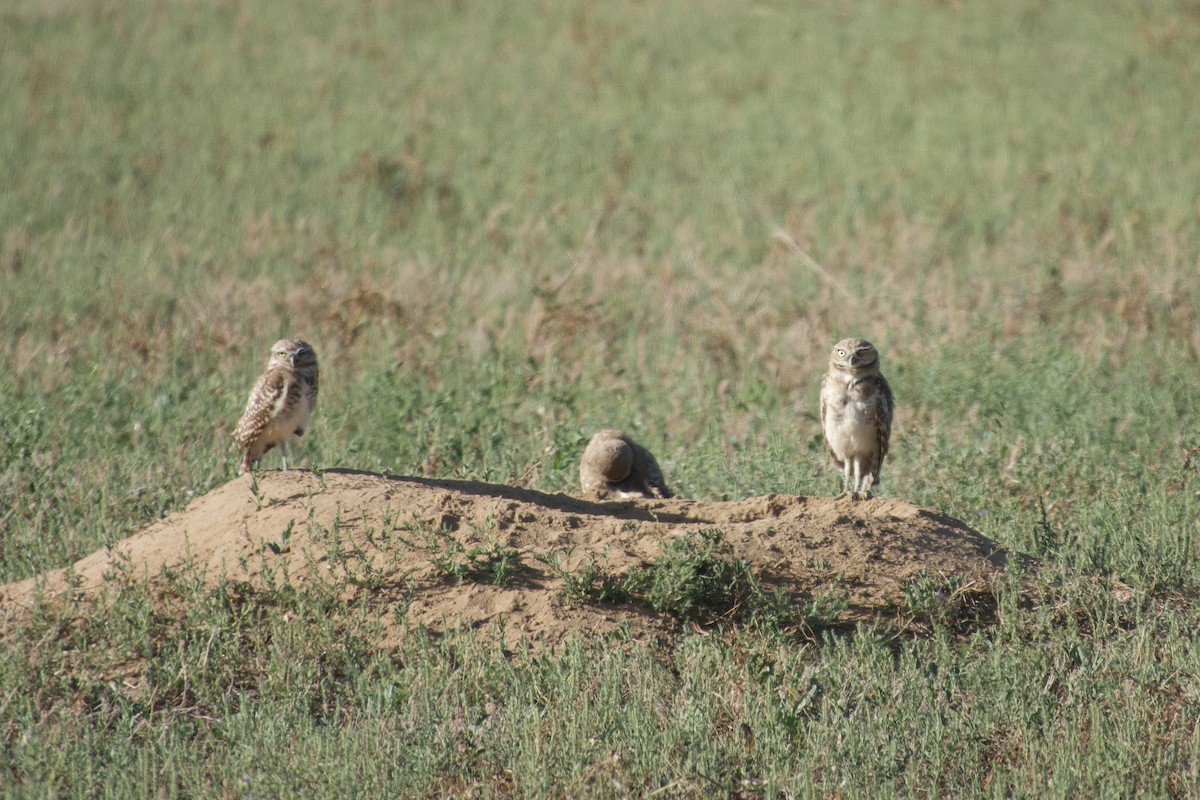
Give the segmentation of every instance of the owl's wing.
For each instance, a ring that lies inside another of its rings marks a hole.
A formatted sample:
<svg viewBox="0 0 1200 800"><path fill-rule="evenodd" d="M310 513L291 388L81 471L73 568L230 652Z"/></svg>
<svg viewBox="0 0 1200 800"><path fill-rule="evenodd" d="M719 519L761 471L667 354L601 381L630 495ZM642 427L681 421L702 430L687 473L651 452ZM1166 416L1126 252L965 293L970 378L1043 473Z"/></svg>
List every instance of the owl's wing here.
<svg viewBox="0 0 1200 800"><path fill-rule="evenodd" d="M287 372L282 369L270 369L259 378L250 394L245 411L234 432L234 438L238 445L244 448L250 446L262 432L270 421L272 412L288 389Z"/></svg>
<svg viewBox="0 0 1200 800"><path fill-rule="evenodd" d="M875 424L878 459L881 464L884 457L888 453L894 409L894 397L889 385L883 377L879 375L878 384L879 402L877 402Z"/></svg>
<svg viewBox="0 0 1200 800"><path fill-rule="evenodd" d="M639 444L633 443L635 458L633 473L641 484L640 489L649 497L654 497L666 499L672 497L672 493L667 486L661 469L655 458L646 448Z"/></svg>
<svg viewBox="0 0 1200 800"><path fill-rule="evenodd" d="M827 451L834 464L840 469L843 468L843 463L837 456L829 442L827 416L827 411L826 390L829 385L829 375L826 375L822 380L820 396L820 404L819 415L823 433L827 447Z"/></svg>
<svg viewBox="0 0 1200 800"><path fill-rule="evenodd" d="M826 406L824 387L824 382L823 380L819 400L819 418L823 431L825 426Z"/></svg>

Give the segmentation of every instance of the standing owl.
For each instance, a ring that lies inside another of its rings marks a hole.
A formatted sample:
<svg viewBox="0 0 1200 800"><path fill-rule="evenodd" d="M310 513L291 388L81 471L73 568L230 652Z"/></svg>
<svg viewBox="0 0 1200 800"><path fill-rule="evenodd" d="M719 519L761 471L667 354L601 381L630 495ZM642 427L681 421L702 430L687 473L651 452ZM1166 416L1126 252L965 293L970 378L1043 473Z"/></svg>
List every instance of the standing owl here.
<svg viewBox="0 0 1200 800"><path fill-rule="evenodd" d="M580 470L581 487L584 494L597 499L622 498L668 498L672 496L666 485L660 467L650 452L621 431L606 429L598 432L592 437L581 459Z"/></svg>
<svg viewBox="0 0 1200 800"><path fill-rule="evenodd" d="M859 338L848 338L839 342L832 351L828 372L823 378L820 397L820 415L825 438L832 461L843 473L843 493L858 499L868 499L872 486L878 481L884 458L888 451L895 399L887 382L880 372L878 351L870 342Z"/></svg>
<svg viewBox="0 0 1200 800"><path fill-rule="evenodd" d="M250 394L245 411L234 432L234 438L239 448L246 450L239 471L245 474L269 450L278 445L281 453L283 469L287 470L286 444L290 437L303 435L316 404L318 392L318 363L314 350L309 344L298 339L285 339L274 343L266 371L260 376Z"/></svg>

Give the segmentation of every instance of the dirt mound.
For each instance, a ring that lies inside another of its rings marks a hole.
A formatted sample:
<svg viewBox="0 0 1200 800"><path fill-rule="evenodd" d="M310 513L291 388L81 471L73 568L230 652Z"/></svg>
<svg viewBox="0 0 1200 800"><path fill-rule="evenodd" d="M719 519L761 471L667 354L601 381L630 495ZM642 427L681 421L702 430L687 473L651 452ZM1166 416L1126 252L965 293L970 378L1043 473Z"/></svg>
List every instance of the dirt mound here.
<svg viewBox="0 0 1200 800"><path fill-rule="evenodd" d="M406 608L406 613L383 615L395 625L388 640L403 636L404 625L420 624L436 632L461 625L494 630L501 621L510 640L523 636L550 642L627 628L634 637L675 629L675 619L638 603L574 603L563 597L563 576L598 564L606 574L622 575L661 556L664 543L688 533L716 529L765 584L783 588L798 604L832 586L849 601L841 622L893 614L914 580L985 591L1008 557L998 545L955 519L888 497L858 503L849 499L773 495L729 502L702 502L681 499L591 502L570 496L474 482L390 477L346 470L294 471L240 477L113 547L80 559L72 568L84 591L98 590L115 567L154 577L192 565L213 583L221 578L258 584L270 577L302 586L322 582L346 592L369 591L381 602ZM32 605L37 582L50 597L67 589L67 571L60 570L0 588L0 600L9 609ZM482 565L509 569L505 582L497 586L471 570ZM558 572L544 562L547 555L559 557Z"/></svg>

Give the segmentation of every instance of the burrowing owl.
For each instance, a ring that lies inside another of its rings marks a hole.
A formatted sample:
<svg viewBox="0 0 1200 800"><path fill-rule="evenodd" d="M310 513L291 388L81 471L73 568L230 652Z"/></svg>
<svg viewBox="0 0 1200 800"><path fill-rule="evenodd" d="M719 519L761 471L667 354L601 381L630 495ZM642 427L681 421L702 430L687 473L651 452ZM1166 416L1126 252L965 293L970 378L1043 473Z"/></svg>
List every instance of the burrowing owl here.
<svg viewBox="0 0 1200 800"><path fill-rule="evenodd" d="M266 371L260 376L250 394L245 411L234 432L234 438L238 446L245 449L240 471L245 474L267 451L279 445L284 469L287 470L286 443L293 435L302 436L316 404L318 392L318 363L314 350L309 344L298 339L286 339L275 342Z"/></svg>
<svg viewBox="0 0 1200 800"><path fill-rule="evenodd" d="M878 481L883 461L888 451L894 404L893 394L887 382L880 372L878 351L870 342L857 338L848 338L839 342L832 351L828 372L823 378L820 399L820 415L828 450L834 464L844 472L843 494L849 493L857 499L869 497L871 487Z"/></svg>
<svg viewBox="0 0 1200 800"><path fill-rule="evenodd" d="M660 467L650 452L621 431L608 429L599 431L593 436L585 450L580 463L580 477L583 494L597 499L620 498L670 498L671 494L665 483Z"/></svg>

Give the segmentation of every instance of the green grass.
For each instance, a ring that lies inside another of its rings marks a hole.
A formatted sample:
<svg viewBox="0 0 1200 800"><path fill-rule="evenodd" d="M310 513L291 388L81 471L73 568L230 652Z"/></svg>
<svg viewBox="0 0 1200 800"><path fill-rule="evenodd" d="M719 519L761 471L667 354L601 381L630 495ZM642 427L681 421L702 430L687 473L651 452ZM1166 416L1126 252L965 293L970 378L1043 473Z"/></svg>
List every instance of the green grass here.
<svg viewBox="0 0 1200 800"><path fill-rule="evenodd" d="M554 551L539 558L563 584L560 597L570 605L636 603L670 615L680 621L711 626L724 622L751 622L766 630L780 632L799 629L800 624L808 625L810 634L815 626L831 624L846 606L844 592L840 598L833 587L824 587L799 615L785 592L768 586L745 559L738 558L720 528L708 528L683 533L665 542L659 557L636 566L621 577L606 570L604 560L591 553L588 561L573 571L564 564L572 550Z"/></svg>
<svg viewBox="0 0 1200 800"><path fill-rule="evenodd" d="M919 585L909 600L934 620L929 634L896 638L880 628L785 641L744 628L664 645L580 643L555 654L505 653L464 636L377 650L369 598L344 607L292 589L202 588L180 575L172 601L130 580L117 603L70 612L47 609L0 640L0 792L5 796L339 796L348 794L576 796L1182 796L1199 792L1197 649L1200 245L1200 16L1194 2L824 3L264 3L102 4L21 0L0 11L0 581L23 579L118 541L236 474L229 434L272 340L302 334L322 358L322 402L299 454L311 464L572 489L585 437L598 427L625 427L655 451L677 493L705 499L836 491L840 479L823 462L814 395L832 341L857 334L876 342L900 405L882 492L940 509L1046 564L1025 591L1003 590L996 624L963 634L938 623ZM1134 588L1135 600L1118 604L1105 588L1113 577Z"/></svg>
<svg viewBox="0 0 1200 800"><path fill-rule="evenodd" d="M429 560L440 577L449 583L460 584L468 581L504 585L512 584L522 569L523 564L520 552L501 540L493 531L482 531L482 542L466 546L450 532L444 529L422 531L423 540L409 545L430 552Z"/></svg>

